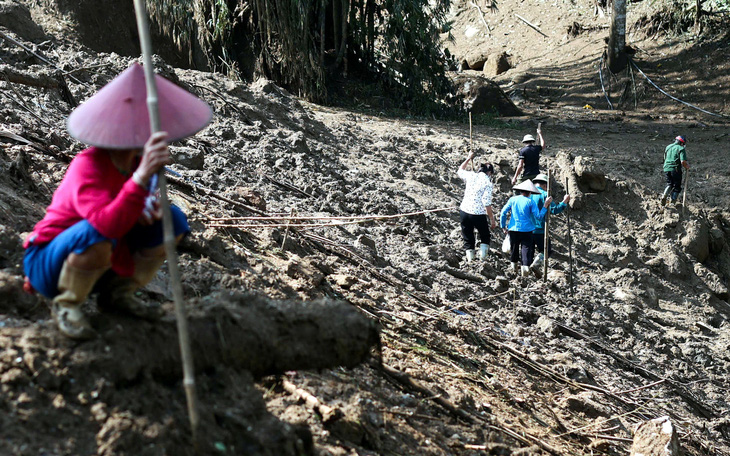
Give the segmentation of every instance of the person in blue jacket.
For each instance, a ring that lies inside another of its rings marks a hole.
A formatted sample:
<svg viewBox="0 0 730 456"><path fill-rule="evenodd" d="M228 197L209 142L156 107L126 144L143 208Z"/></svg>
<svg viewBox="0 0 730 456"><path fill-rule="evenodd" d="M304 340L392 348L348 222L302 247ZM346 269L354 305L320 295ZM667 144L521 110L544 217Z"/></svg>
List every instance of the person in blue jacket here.
<svg viewBox="0 0 730 456"><path fill-rule="evenodd" d="M544 218L538 219L535 230L533 232L533 243L536 254L530 268L539 276L539 270L544 260L544 233L545 231ZM540 174L532 180L540 194L532 194L530 197L536 204L539 208L543 206L548 195L547 191L542 188L548 184L548 177L544 174ZM551 203L549 208L550 214L557 215L567 208L570 200L570 195L566 194L561 203ZM553 251L549 241L547 248L549 254Z"/></svg>
<svg viewBox="0 0 730 456"><path fill-rule="evenodd" d="M528 276L534 253L532 234L537 224L537 220L543 219L552 200L548 195L543 206L540 209L530 197L531 194L539 194L539 191L529 179L513 187L517 194L509 199L500 214L500 227L509 235L511 252L511 270L516 272L519 259L521 262L521 276ZM509 224L506 223L509 215Z"/></svg>

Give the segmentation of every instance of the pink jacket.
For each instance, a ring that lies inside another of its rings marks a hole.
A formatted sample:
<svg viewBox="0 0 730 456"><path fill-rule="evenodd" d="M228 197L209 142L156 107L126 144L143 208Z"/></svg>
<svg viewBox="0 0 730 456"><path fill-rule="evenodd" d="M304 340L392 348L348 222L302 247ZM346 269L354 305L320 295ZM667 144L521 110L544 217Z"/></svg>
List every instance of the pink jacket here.
<svg viewBox="0 0 730 456"><path fill-rule="evenodd" d="M45 216L35 227L24 243L24 248L49 242L62 232L76 223L85 219L104 236L118 241L112 256L112 269L119 274L125 276L131 275L134 269L132 257L122 238L136 223L142 213L148 191L123 174L114 166L107 151L91 146L77 155L71 162L61 183L54 194Z"/></svg>

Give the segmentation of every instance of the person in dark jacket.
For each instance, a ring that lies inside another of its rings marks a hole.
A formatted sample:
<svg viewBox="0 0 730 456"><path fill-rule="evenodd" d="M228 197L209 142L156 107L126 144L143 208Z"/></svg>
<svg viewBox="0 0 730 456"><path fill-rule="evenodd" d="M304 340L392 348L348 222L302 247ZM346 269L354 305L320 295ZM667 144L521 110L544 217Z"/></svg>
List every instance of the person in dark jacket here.
<svg viewBox="0 0 730 456"><path fill-rule="evenodd" d="M540 144L536 144L535 138L530 134L524 136L523 141L524 147L519 152L519 163L511 182L513 186L517 183L520 173L523 172L522 177L522 181L531 179L540 174L539 163L540 153L546 148L546 144L541 132L541 128L538 126L537 134Z"/></svg>

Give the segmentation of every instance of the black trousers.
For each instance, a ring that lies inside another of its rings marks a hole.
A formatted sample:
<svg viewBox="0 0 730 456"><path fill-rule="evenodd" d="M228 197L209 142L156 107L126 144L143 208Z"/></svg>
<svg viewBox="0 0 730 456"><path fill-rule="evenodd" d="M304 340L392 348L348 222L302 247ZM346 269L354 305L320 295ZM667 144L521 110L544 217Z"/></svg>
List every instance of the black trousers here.
<svg viewBox="0 0 730 456"><path fill-rule="evenodd" d="M521 264L525 266L530 266L533 260L534 255L533 232L527 232L509 231L511 254L510 258L512 262L519 262L521 256Z"/></svg>
<svg viewBox="0 0 730 456"><path fill-rule="evenodd" d="M672 196L672 200L676 199L681 191L682 183L682 173L681 169L677 169L677 170L666 172L665 171L667 188L671 188Z"/></svg>
<svg viewBox="0 0 730 456"><path fill-rule="evenodd" d="M474 228L478 231L481 243L489 245L491 240L491 236L486 214L475 215L460 211L461 230L463 241L464 250L470 250L475 249L475 239Z"/></svg>
<svg viewBox="0 0 730 456"><path fill-rule="evenodd" d="M532 233L533 238L534 252L540 253L544 253L544 233ZM552 242L550 239L548 242L548 254L552 254L553 250L552 247Z"/></svg>

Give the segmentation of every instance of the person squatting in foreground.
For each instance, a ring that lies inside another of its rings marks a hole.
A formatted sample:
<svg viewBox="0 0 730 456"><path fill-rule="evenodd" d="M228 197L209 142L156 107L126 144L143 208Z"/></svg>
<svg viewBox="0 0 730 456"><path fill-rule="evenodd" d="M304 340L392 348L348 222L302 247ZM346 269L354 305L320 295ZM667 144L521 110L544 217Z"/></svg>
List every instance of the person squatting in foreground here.
<svg viewBox="0 0 730 456"><path fill-rule="evenodd" d="M478 230L480 241L479 258L483 260L487 257L491 237L490 228L487 220L489 216L492 230L497 227L492 208L492 191L493 185L491 180L494 170L493 165L486 163L481 164L479 170L475 172L466 170L467 164L475 157L472 151L467 158L459 167L457 174L466 184L465 192L460 208L460 218L461 230L467 263L475 258L475 240L474 230Z"/></svg>
<svg viewBox="0 0 730 456"><path fill-rule="evenodd" d="M545 217L536 220L536 226L533 232L533 242L535 254L534 259L530 267L538 277L541 275L541 267L544 260L545 236ZM543 207L548 194L542 187L548 185L548 176L544 174L540 174L532 180L540 194L532 194L530 197L536 204L538 208ZM551 202L549 209L550 214L556 215L564 211L568 206L570 199L570 195L566 194L560 203ZM552 253L551 241L548 241L548 254Z"/></svg>
<svg viewBox="0 0 730 456"><path fill-rule="evenodd" d="M682 187L682 166L687 170L690 169L685 148L686 141L685 137L680 135L676 137L674 142L666 147L664 154L664 160L663 169L666 179L666 186L661 201L661 206L666 206L667 198L671 193L671 202L676 204Z"/></svg>
<svg viewBox="0 0 730 456"><path fill-rule="evenodd" d="M528 276L534 253L533 234L538 220L543 219L552 200L550 196L546 198L543 207L539 208L529 196L540 193L530 179L512 187L518 193L509 199L501 211L500 220L500 227L509 235L510 249L511 270L516 273L518 263L521 259L521 276ZM509 224L506 223L509 215Z"/></svg>
<svg viewBox="0 0 730 456"><path fill-rule="evenodd" d="M76 138L93 146L77 154L71 162L42 219L24 242L26 284L52 300L52 312L61 333L73 339L89 339L97 334L80 308L92 290L99 291L98 302L100 309L113 308L142 318L153 319L162 316L159 304L145 302L135 296L135 290L152 281L166 257L162 231L161 212L150 184L162 168L171 161L166 139L179 139L199 131L209 122L212 114L207 104L157 75L161 112L167 113L167 120L160 123L171 133L159 132L151 136L145 103L146 92L142 67L134 64L71 114L68 125L69 133ZM177 243L189 232L188 220L179 208L171 206L173 228ZM186 115L186 124L175 119Z"/></svg>

